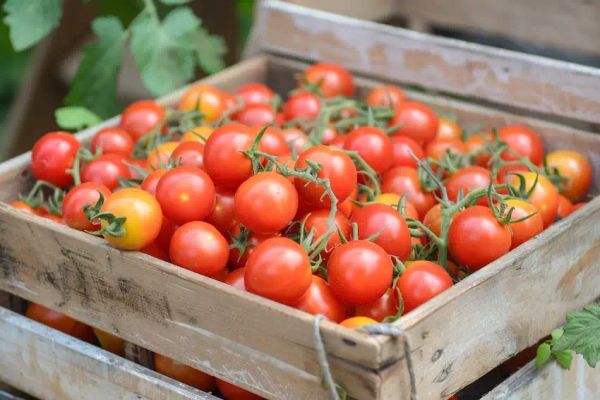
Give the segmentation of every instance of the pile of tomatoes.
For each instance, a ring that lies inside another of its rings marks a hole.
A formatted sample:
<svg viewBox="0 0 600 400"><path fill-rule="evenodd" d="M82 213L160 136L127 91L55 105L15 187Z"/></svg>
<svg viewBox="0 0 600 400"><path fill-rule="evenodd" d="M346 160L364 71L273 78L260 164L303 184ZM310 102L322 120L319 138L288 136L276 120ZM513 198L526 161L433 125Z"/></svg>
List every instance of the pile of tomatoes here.
<svg viewBox="0 0 600 400"><path fill-rule="evenodd" d="M238 288L353 328L393 319L416 308L471 273L492 262L584 204L592 179L592 167L582 154L566 149L546 154L539 133L527 126L513 125L467 135L456 120L438 117L428 105L408 99L398 86L384 85L373 88L364 99L356 99L352 74L337 64L314 64L303 73L296 88L284 100L262 83L247 83L231 94L201 83L190 87L173 110L149 100L134 102L122 112L119 124L98 130L87 150L68 132L50 132L39 139L32 151L32 173L39 181L33 191L13 204L28 212L50 217L71 227L103 236L114 248L138 250Z"/></svg>

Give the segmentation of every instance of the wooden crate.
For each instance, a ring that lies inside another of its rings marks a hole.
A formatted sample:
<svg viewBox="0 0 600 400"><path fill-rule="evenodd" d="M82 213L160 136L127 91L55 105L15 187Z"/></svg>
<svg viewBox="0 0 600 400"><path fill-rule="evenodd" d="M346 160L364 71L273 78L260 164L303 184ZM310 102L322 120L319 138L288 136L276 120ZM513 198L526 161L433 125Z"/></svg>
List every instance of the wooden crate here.
<svg viewBox="0 0 600 400"><path fill-rule="evenodd" d="M0 202L0 288L27 299L49 306L80 320L273 399L326 399L312 335L313 316L236 289L137 252L123 252L110 247L102 240L37 217L26 215ZM444 398L470 383L512 355L533 344L562 322L566 312L590 303L600 294L600 275L597 271L600 248L600 198L590 204L394 323L405 330L411 346L412 371L419 400ZM523 108L593 122L600 118L590 110L600 109L600 90L585 100L583 94L597 85L598 71L505 52L493 57L492 50L401 31L274 2L265 2L259 13L261 31L256 32L263 55L250 59L204 81L229 91L250 80L266 82L282 94L295 85L293 76L315 58L329 59L346 65L358 74L374 76L386 81L423 84L479 99L499 94L496 103L512 103L507 89L518 81L533 92L527 98L523 89L515 101ZM335 379L357 400L409 398L412 387L402 339L366 336L326 321L320 325ZM525 123L539 130L548 149L571 148L586 154L593 163L596 192L600 186L600 137L571 127L417 91L406 90L411 97L426 102L442 112L453 112L463 125L490 128L509 123ZM0 200L7 203L32 184L28 153L0 166ZM432 63L409 71L404 63L391 63L403 57L419 59L424 53L429 61L438 53L440 60L452 60L453 66ZM512 71L486 87L480 77L480 71L500 71L509 62ZM84 143L101 127L117 123L116 118L78 135ZM361 94L378 82L360 77L356 81ZM160 100L165 104L174 104L181 91ZM539 102L542 93L534 90L547 87L547 101ZM281 54L306 61L291 61ZM476 84L463 88L472 79Z"/></svg>
<svg viewBox="0 0 600 400"><path fill-rule="evenodd" d="M575 356L570 370L563 370L558 363L553 362L538 370L533 361L528 364L482 398L483 400L587 400L600 399L600 375L596 369L590 368L581 356Z"/></svg>
<svg viewBox="0 0 600 400"><path fill-rule="evenodd" d="M217 400L216 397L178 382L89 344L74 338L15 313L0 306L0 330L2 337L0 347L0 382L7 383L42 400L61 399L97 400L132 399Z"/></svg>

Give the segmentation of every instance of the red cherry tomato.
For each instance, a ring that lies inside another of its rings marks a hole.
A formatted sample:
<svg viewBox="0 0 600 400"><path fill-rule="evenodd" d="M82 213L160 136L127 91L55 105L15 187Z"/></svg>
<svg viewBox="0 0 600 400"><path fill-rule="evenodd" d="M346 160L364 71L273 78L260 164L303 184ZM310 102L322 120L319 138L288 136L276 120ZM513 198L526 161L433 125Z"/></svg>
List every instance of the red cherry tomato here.
<svg viewBox="0 0 600 400"><path fill-rule="evenodd" d="M337 96L344 96L349 97L353 95L354 91L354 85L352 76L348 70L338 64L328 63L319 63L311 66L306 70L303 77L305 82L317 86L318 90L324 97L329 98Z"/></svg>
<svg viewBox="0 0 600 400"><path fill-rule="evenodd" d="M341 151L327 146L314 146L303 153L296 162L296 166L300 169L309 167L307 159L321 166L321 169L318 174L318 178L329 179L332 190L338 202L344 201L352 192L357 184L357 175L356 168L352 160L348 155ZM326 195L323 187L314 183L308 183L302 179L295 179L296 188L301 198L311 206L320 208L329 207L331 203L331 199Z"/></svg>
<svg viewBox="0 0 600 400"><path fill-rule="evenodd" d="M305 229L308 233L314 230L314 241L317 241L326 234L329 228L329 217L330 211L325 209L311 211L304 219ZM351 234L351 229L349 221L339 210L334 217L334 222L336 229L329 238L325 247L325 251L321 253L322 257L326 258L331 251L342 243L342 240L339 233L342 232L345 238L349 239Z"/></svg>
<svg viewBox="0 0 600 400"><path fill-rule="evenodd" d="M147 174L151 172L146 160L129 158L122 161L127 165L129 169L130 177L132 179L144 179L145 174Z"/></svg>
<svg viewBox="0 0 600 400"><path fill-rule="evenodd" d="M301 310L314 315L321 314L331 321L339 323L346 318L346 308L344 304L334 296L334 295L326 281L317 276L313 275L312 278L312 282L309 288L294 307Z"/></svg>
<svg viewBox="0 0 600 400"><path fill-rule="evenodd" d="M441 232L441 225L442 213L441 204L437 204L431 208L425 215L423 219L423 224L435 234L439 237Z"/></svg>
<svg viewBox="0 0 600 400"><path fill-rule="evenodd" d="M143 181L141 185L141 189L153 195L156 195L156 190L158 183L162 177L167 171L166 169L157 169L148 175Z"/></svg>
<svg viewBox="0 0 600 400"><path fill-rule="evenodd" d="M437 134L438 124L438 119L434 112L427 106L421 103L415 102L403 102L397 107L394 115L390 123L391 126L400 125L402 126L394 132L395 135L408 137L413 139L418 143L425 145L435 138Z"/></svg>
<svg viewBox="0 0 600 400"><path fill-rule="evenodd" d="M294 151L296 155L301 155L309 146L309 140L307 135L299 129L295 128L287 128L282 130L282 135L290 150L290 151Z"/></svg>
<svg viewBox="0 0 600 400"><path fill-rule="evenodd" d="M473 270L477 270L481 268L500 257L509 251L511 246L511 233L507 226L500 224L491 209L483 206L472 206L460 212L455 215L449 229L449 250L453 259L462 265L468 266Z"/></svg>
<svg viewBox="0 0 600 400"><path fill-rule="evenodd" d="M222 100L224 106L223 113L227 112L231 112L236 109L237 105L238 107L238 101L237 103L236 97L231 94L224 92L220 93Z"/></svg>
<svg viewBox="0 0 600 400"><path fill-rule="evenodd" d="M396 293L396 289L388 288L384 294L380 298L370 303L358 305L355 310L355 316L363 316L371 318L378 322L382 322L386 317L393 316L397 313L399 305L398 296Z"/></svg>
<svg viewBox="0 0 600 400"><path fill-rule="evenodd" d="M573 205L573 209L572 212L574 212L588 204L588 202L581 202Z"/></svg>
<svg viewBox="0 0 600 400"><path fill-rule="evenodd" d="M443 160L447 153L456 154L461 154L467 152L467 148L465 144L459 139L437 139L437 138L428 143L426 150L426 155L431 158L435 160Z"/></svg>
<svg viewBox="0 0 600 400"><path fill-rule="evenodd" d="M423 190L419 180L417 169L409 167L395 167L387 171L383 176L383 181L381 187L382 192L390 192L406 196L407 200L416 208L421 218L426 214L429 209L435 205L436 201L432 194Z"/></svg>
<svg viewBox="0 0 600 400"><path fill-rule="evenodd" d="M445 269L439 265L430 261L420 260L409 264L396 283L396 288L400 291L404 306L404 313L409 312L439 294L453 285L453 280Z"/></svg>
<svg viewBox="0 0 600 400"><path fill-rule="evenodd" d="M409 137L399 136L396 135L391 137L393 148L393 157L392 166L406 166L416 168L417 164L416 160L410 155L411 151L420 161L425 157L425 153L420 145L415 141Z"/></svg>
<svg viewBox="0 0 600 400"><path fill-rule="evenodd" d="M101 149L101 154L118 154L124 156L129 156L133 150L134 142L129 133L124 129L117 126L100 129L94 136L91 143L91 151L94 153Z"/></svg>
<svg viewBox="0 0 600 400"><path fill-rule="evenodd" d="M119 178L128 179L130 178L129 168L124 164L122 156L115 154L106 154L98 157L86 164L81 171L81 178L82 182L94 182L102 184L112 191L120 185Z"/></svg>
<svg viewBox="0 0 600 400"><path fill-rule="evenodd" d="M284 105L283 112L284 119L287 121L296 120L313 120L319 114L320 108L320 99L314 94L307 92L300 92L289 97Z"/></svg>
<svg viewBox="0 0 600 400"><path fill-rule="evenodd" d="M457 140L462 141L462 130L460 126L456 121L446 118L439 118L438 131L437 129L436 139L444 141L445 140Z"/></svg>
<svg viewBox="0 0 600 400"><path fill-rule="evenodd" d="M460 192L464 196L470 192L478 189L487 188L491 182L491 175L490 171L482 167L476 166L469 166L460 169L449 178L446 184L446 188L448 196L452 201L457 201ZM480 198L477 203L481 205L488 205L488 200L486 196Z"/></svg>
<svg viewBox="0 0 600 400"><path fill-rule="evenodd" d="M525 217L529 217L522 221L510 223L509 225L512 235L511 249L516 247L538 234L544 229L542 217L537 208L533 205L524 200L518 199L509 199L504 202L508 205L507 214L512 208L511 219L515 221Z"/></svg>
<svg viewBox="0 0 600 400"><path fill-rule="evenodd" d="M234 200L234 192L223 189L216 192L215 205L212 212L205 220L215 226L223 235L227 236L236 223Z"/></svg>
<svg viewBox="0 0 600 400"><path fill-rule="evenodd" d="M181 98L179 104L179 110L197 110L202 113L206 122L213 122L220 118L226 107L221 91L209 85L203 84L197 84L188 88Z"/></svg>
<svg viewBox="0 0 600 400"><path fill-rule="evenodd" d="M169 253L171 259L174 264L206 276L215 276L222 272L226 267L229 254L229 248L228 243L215 227L203 221L193 221L180 226L175 232L171 240Z"/></svg>
<svg viewBox="0 0 600 400"><path fill-rule="evenodd" d="M395 256L404 262L408 257L411 250L411 241L409 229L403 216L395 209L389 206L383 204L373 203L357 208L352 215L351 222L357 224L359 239L366 239L376 234L380 235L372 241L379 245L389 254Z"/></svg>
<svg viewBox="0 0 600 400"><path fill-rule="evenodd" d="M31 215L43 216L45 212L46 211L41 208L35 209L33 208L29 205L22 201L14 201L10 203L12 207Z"/></svg>
<svg viewBox="0 0 600 400"><path fill-rule="evenodd" d="M392 263L388 254L377 244L363 240L355 240L338 246L332 253L327 264L327 272L330 286L334 294L342 301L354 305L370 303L380 298L391 285L393 272Z"/></svg>
<svg viewBox="0 0 600 400"><path fill-rule="evenodd" d="M209 216L213 209L215 201L215 188L209 176L201 169L194 167L177 167L168 171L161 177L156 189L156 197L165 216L177 224L181 224L192 221L201 220Z"/></svg>
<svg viewBox="0 0 600 400"><path fill-rule="evenodd" d="M170 262L170 258L167 250L163 248L160 244L155 241L138 251L141 252L164 261Z"/></svg>
<svg viewBox="0 0 600 400"><path fill-rule="evenodd" d="M593 177L593 170L589 162L585 156L575 151L564 150L552 151L547 155L546 160L548 167L557 169L560 175L564 178L559 187L559 192L571 201L577 201L587 193L592 183Z"/></svg>
<svg viewBox="0 0 600 400"><path fill-rule="evenodd" d="M486 167L489 161L491 156L485 149L485 144L494 141L494 136L489 132L484 132L470 136L465 142L468 151L473 154L476 154L474 162L479 166Z"/></svg>
<svg viewBox="0 0 600 400"><path fill-rule="evenodd" d="M356 151L365 162L378 173L382 173L386 171L391 167L393 160L393 146L389 137L380 129L375 127L364 126L357 128L350 132L344 143L344 148L347 150Z"/></svg>
<svg viewBox="0 0 600 400"><path fill-rule="evenodd" d="M274 122L275 120L275 112L272 107L268 104L253 104L245 107L234 115L234 119L240 123L252 127L261 127Z"/></svg>
<svg viewBox="0 0 600 400"><path fill-rule="evenodd" d="M275 96L274 92L270 88L265 85L261 83L247 83L236 90L235 95L243 101L244 106L248 106L258 104L265 104L269 105L272 100Z"/></svg>
<svg viewBox="0 0 600 400"><path fill-rule="evenodd" d="M261 151L275 156L286 156L290 154L290 148L289 148L285 138L279 129L272 127L268 127L264 133L261 139L260 144Z"/></svg>
<svg viewBox="0 0 600 400"><path fill-rule="evenodd" d="M395 85L384 85L373 88L368 94L366 100L367 104L375 107L380 106L389 106L396 107L405 100L405 95L402 89Z"/></svg>
<svg viewBox="0 0 600 400"><path fill-rule="evenodd" d="M229 285L237 288L242 290L246 290L244 280L245 268L243 267L234 270L228 273L224 279L223 282Z"/></svg>
<svg viewBox="0 0 600 400"><path fill-rule="evenodd" d="M68 316L50 309L42 305L31 302L27 308L26 315L29 318L55 329L84 341L91 343L95 342L95 336L92 328L91 327L73 319Z"/></svg>
<svg viewBox="0 0 600 400"><path fill-rule="evenodd" d="M248 258L244 278L246 287L248 291L275 301L285 304L292 305L298 302L311 285L312 273L308 256L302 247L290 239L282 237L274 237L266 240L257 246Z"/></svg>
<svg viewBox="0 0 600 400"><path fill-rule="evenodd" d="M73 183L73 177L66 171L72 168L77 152L81 146L78 140L71 134L67 132L51 132L44 135L36 141L31 154L31 167L33 175L36 179L47 181L63 189Z"/></svg>
<svg viewBox="0 0 600 400"><path fill-rule="evenodd" d="M255 130L242 124L234 123L229 123L221 126L215 129L208 139L205 145L204 156L204 163L205 169L217 186L228 188L236 188L244 181L253 175L252 165L251 160L242 152L250 149L253 144L256 137Z"/></svg>
<svg viewBox="0 0 600 400"><path fill-rule="evenodd" d="M225 400L262 400L263 398L257 395L219 379L216 379L217 386L221 394Z"/></svg>
<svg viewBox="0 0 600 400"><path fill-rule="evenodd" d="M134 142L164 123L166 116L164 108L160 105L152 100L140 100L131 104L122 112L119 126L130 134Z"/></svg>
<svg viewBox="0 0 600 400"><path fill-rule="evenodd" d="M558 199L558 215L560 218L564 218L568 216L573 210L573 205L570 200L563 196L559 194Z"/></svg>
<svg viewBox="0 0 600 400"><path fill-rule="evenodd" d="M63 200L62 207L62 213L64 222L71 227L80 230L89 230L91 231L99 229L99 224L94 224L88 220L83 210L86 205L93 206L99 199L101 195L106 199L110 196L111 192L105 185L94 182L87 182L74 187L67 193Z"/></svg>
<svg viewBox="0 0 600 400"><path fill-rule="evenodd" d="M324 129L323 134L321 138L321 143L325 145L330 145L338 140L339 134L336 128L332 126L329 126Z"/></svg>
<svg viewBox="0 0 600 400"><path fill-rule="evenodd" d="M499 134L500 138L507 143L510 149L518 154L531 160L531 162L537 165L542 162L544 155L543 143L538 133L528 127L520 125L510 125L500 129ZM502 158L506 160L517 160L518 156L507 151L503 153Z"/></svg>
<svg viewBox="0 0 600 400"><path fill-rule="evenodd" d="M203 168L203 164L204 144L196 141L189 141L180 143L177 148L173 151L172 156L174 162L176 166L192 167Z"/></svg>
<svg viewBox="0 0 600 400"><path fill-rule="evenodd" d="M238 220L252 231L260 233L276 232L287 226L296 214L298 206L298 195L292 183L286 178L274 172L263 172L253 176L240 185L235 194L235 209Z"/></svg>
<svg viewBox="0 0 600 400"><path fill-rule="evenodd" d="M167 253L169 252L170 244L173 235L176 230L179 226L167 218L163 214L161 228L157 237L154 242L161 246Z"/></svg>
<svg viewBox="0 0 600 400"><path fill-rule="evenodd" d="M155 370L160 373L185 384L206 392L213 391L216 385L215 378L207 374L155 352L154 357L154 362Z"/></svg>

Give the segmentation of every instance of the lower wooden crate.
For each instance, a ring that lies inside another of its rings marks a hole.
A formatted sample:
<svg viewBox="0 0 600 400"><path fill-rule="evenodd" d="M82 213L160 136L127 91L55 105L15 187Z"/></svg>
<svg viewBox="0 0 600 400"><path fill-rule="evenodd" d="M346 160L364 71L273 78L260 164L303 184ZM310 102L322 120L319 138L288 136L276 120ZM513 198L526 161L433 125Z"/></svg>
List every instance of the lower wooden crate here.
<svg viewBox="0 0 600 400"><path fill-rule="evenodd" d="M534 360L529 363L483 397L482 400L591 400L600 399L600 372L588 366L584 359L580 356L576 356L569 371L560 367L558 363L552 362L540 369L536 367Z"/></svg>
<svg viewBox="0 0 600 400"><path fill-rule="evenodd" d="M90 344L86 343L24 317L0 306L0 381L43 400L51 400L55 399L100 400L130 399L217 400L214 396L180 383Z"/></svg>

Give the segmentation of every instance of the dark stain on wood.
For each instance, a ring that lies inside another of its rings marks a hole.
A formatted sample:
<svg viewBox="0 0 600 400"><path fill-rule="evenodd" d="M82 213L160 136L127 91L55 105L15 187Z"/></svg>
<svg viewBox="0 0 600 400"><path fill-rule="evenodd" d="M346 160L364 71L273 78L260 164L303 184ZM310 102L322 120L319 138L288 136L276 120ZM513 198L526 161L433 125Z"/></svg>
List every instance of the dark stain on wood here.
<svg viewBox="0 0 600 400"><path fill-rule="evenodd" d="M443 353L443 349L437 349L432 356L431 361L434 362L438 360L442 355Z"/></svg>
<svg viewBox="0 0 600 400"><path fill-rule="evenodd" d="M16 277L17 274L17 270L23 266L20 260L15 257L13 253L11 248L4 245L5 244L0 243L0 277L3 279L8 279Z"/></svg>
<svg viewBox="0 0 600 400"><path fill-rule="evenodd" d="M343 338L342 340L344 344L348 345L349 346L355 347L357 344L356 342L352 340L347 338Z"/></svg>
<svg viewBox="0 0 600 400"><path fill-rule="evenodd" d="M443 368L441 372L434 378L433 383L440 383L445 381L451 373L452 371L453 363L455 362L451 362L444 368Z"/></svg>

